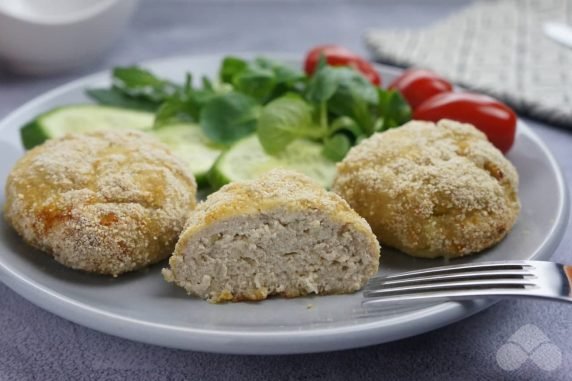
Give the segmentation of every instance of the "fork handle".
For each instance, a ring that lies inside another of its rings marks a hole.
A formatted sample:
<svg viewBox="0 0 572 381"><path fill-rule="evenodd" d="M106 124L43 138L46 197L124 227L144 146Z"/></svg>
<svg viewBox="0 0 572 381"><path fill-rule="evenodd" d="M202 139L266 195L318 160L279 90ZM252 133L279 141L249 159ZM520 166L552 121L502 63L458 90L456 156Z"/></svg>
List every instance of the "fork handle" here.
<svg viewBox="0 0 572 381"><path fill-rule="evenodd" d="M568 265L563 265L563 271L568 281L569 285L569 292L568 297L572 298L572 266Z"/></svg>

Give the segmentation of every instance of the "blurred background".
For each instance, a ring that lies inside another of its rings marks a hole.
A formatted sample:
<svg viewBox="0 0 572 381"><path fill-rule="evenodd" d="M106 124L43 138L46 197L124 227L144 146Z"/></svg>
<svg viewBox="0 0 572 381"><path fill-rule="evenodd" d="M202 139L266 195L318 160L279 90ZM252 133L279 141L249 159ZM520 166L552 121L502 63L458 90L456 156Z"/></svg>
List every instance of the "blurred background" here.
<svg viewBox="0 0 572 381"><path fill-rule="evenodd" d="M421 0L402 2L388 0L370 1L336 0L167 0L158 1L141 0L136 6L131 20L122 32L115 38L109 51L94 58L78 69L46 76L23 76L8 70L5 62L0 61L0 113L4 114L29 99L31 94L39 94L73 78L117 66L176 55L239 52L290 52L302 54L316 44L332 42L349 47L359 53L367 54L363 39L364 33L371 28L423 27L449 15L471 3L467 0ZM3 34L4 39L18 40L18 36ZM51 51L55 46L43 46L42 50ZM29 0L2 0L6 2Z"/></svg>
<svg viewBox="0 0 572 381"><path fill-rule="evenodd" d="M335 43L380 61L401 66L415 66L432 69L454 82L500 98L524 114L561 126L572 127L572 80L567 73L572 65L572 49L556 41L572 43L572 30L565 26L572 18L572 0L411 0L403 1L381 0L178 0L53 0L0 0L0 113L4 113L30 98L30 94L38 94L76 77L117 66L177 55L242 52L289 52L303 54L316 44ZM17 73L37 74L30 78ZM552 26L551 33L547 33L547 26Z"/></svg>

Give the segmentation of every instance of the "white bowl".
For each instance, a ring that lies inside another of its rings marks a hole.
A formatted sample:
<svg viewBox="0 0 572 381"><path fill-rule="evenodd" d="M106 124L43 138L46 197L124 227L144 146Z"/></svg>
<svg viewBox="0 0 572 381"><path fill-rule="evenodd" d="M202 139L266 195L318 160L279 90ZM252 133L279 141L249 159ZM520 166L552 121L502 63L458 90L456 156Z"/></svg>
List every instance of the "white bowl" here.
<svg viewBox="0 0 572 381"><path fill-rule="evenodd" d="M48 74L72 69L94 60L112 44L131 16L139 0L0 0L0 56L13 71L30 74Z"/></svg>

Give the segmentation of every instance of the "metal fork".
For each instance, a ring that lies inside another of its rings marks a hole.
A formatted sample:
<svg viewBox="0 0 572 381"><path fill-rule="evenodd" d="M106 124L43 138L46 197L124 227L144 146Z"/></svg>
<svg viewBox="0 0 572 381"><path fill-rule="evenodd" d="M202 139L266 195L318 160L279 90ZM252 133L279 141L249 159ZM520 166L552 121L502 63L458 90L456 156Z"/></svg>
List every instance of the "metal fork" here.
<svg viewBox="0 0 572 381"><path fill-rule="evenodd" d="M572 266L542 261L504 261L500 262L488 262L437 267L382 277L373 277L365 287L363 294L365 299L361 304L368 305L380 305L388 303L419 302L475 299L480 298L492 299L519 297L534 298L542 298L565 302L572 302Z"/></svg>

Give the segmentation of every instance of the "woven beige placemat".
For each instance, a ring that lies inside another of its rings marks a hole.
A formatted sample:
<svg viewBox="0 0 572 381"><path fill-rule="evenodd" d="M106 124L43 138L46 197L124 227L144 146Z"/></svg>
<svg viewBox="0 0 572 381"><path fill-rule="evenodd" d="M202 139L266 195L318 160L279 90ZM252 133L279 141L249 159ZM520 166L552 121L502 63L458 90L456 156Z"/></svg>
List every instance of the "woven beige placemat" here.
<svg viewBox="0 0 572 381"><path fill-rule="evenodd" d="M572 50L551 40L543 34L542 26L545 21L560 21L572 24L572 0L504 0L477 2L458 13L426 29L408 30L374 30L367 32L365 39L368 47L378 61L403 66L413 66L431 69L460 85L496 96L508 103L521 113L552 123L572 128Z"/></svg>

